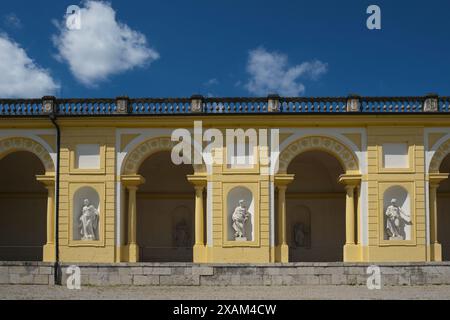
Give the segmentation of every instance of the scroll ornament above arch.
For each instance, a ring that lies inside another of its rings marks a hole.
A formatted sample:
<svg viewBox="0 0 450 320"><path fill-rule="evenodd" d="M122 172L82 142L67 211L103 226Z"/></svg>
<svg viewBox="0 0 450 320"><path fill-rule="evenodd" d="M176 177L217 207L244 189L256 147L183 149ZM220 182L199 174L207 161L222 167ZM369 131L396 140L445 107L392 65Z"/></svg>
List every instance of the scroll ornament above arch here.
<svg viewBox="0 0 450 320"><path fill-rule="evenodd" d="M0 159L9 154L14 152L21 151L25 151L30 152L36 155L41 161L44 166L47 173L54 172L55 168L53 161L48 151L39 143L29 138L19 137L0 139Z"/></svg>
<svg viewBox="0 0 450 320"><path fill-rule="evenodd" d="M358 161L353 151L342 143L332 138L321 136L311 136L307 137L304 137L292 143L281 152L279 159L279 173L286 173L289 165L295 157L304 152L315 150L321 150L329 153L335 156L339 161L345 170L346 171L358 171Z"/></svg>
<svg viewBox="0 0 450 320"><path fill-rule="evenodd" d="M447 155L450 154L450 140L448 140L440 146L435 152L430 162L429 172L432 173L438 173L442 162Z"/></svg>
<svg viewBox="0 0 450 320"><path fill-rule="evenodd" d="M123 172L122 174L128 175L137 174L142 163L149 157L154 154L158 152L165 151L171 151L174 146L180 142L172 141L170 137L160 137L151 139L150 139L140 144L132 150L129 154L125 159ZM205 171L204 165L193 165L194 171L197 172L201 172Z"/></svg>

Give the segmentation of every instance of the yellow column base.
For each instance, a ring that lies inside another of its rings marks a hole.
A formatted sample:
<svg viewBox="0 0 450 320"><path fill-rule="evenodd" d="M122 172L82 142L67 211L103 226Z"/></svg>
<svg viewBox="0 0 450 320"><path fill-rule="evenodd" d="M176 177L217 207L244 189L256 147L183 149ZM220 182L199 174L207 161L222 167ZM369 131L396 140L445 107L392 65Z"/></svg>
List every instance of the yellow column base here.
<svg viewBox="0 0 450 320"><path fill-rule="evenodd" d="M430 245L430 253L431 261L442 261L442 247L440 243L435 243Z"/></svg>
<svg viewBox="0 0 450 320"><path fill-rule="evenodd" d="M206 246L202 245L194 245L193 250L193 262L196 263L206 263L207 261L207 251Z"/></svg>
<svg viewBox="0 0 450 320"><path fill-rule="evenodd" d="M287 263L289 262L289 247L286 243L285 245L282 245L276 246L275 251L275 260L276 262Z"/></svg>
<svg viewBox="0 0 450 320"><path fill-rule="evenodd" d="M124 253L124 255L123 259L127 261L128 262L138 262L139 260L139 246L136 244L131 244L124 247L125 249L123 253Z"/></svg>
<svg viewBox="0 0 450 320"><path fill-rule="evenodd" d="M56 260L55 244L45 244L43 248L43 262L55 262Z"/></svg>
<svg viewBox="0 0 450 320"><path fill-rule="evenodd" d="M343 261L346 262L361 262L363 261L362 257L362 253L361 246L356 244L345 244L343 250Z"/></svg>

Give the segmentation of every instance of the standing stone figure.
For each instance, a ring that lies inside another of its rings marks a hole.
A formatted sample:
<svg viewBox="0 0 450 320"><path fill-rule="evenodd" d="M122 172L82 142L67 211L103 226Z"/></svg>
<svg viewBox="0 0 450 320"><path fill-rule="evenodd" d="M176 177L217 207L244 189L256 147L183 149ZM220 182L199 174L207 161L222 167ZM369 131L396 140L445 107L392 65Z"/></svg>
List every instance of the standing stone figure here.
<svg viewBox="0 0 450 320"><path fill-rule="evenodd" d="M239 240L243 241L247 240L245 234L245 228L247 220L250 218L250 214L247 210L244 199L239 201L239 206L236 207L232 215L232 219L233 223L232 226L235 232L234 237L235 235L235 240Z"/></svg>
<svg viewBox="0 0 450 320"><path fill-rule="evenodd" d="M406 224L410 224L410 218L397 204L397 200L392 198L391 203L386 210L385 214L387 218L386 221L386 232L388 236L389 240L405 240L406 237L404 228Z"/></svg>
<svg viewBox="0 0 450 320"><path fill-rule="evenodd" d="M190 236L188 228L188 226L185 220L183 218L183 220L177 223L175 227L175 243L176 247L188 247L190 243Z"/></svg>
<svg viewBox="0 0 450 320"><path fill-rule="evenodd" d="M294 227L294 242L297 247L305 247L306 241L305 227L303 223L296 223Z"/></svg>
<svg viewBox="0 0 450 320"><path fill-rule="evenodd" d="M84 199L84 204L82 208L82 213L80 217L80 233L83 241L90 240L97 240L96 237L98 226L99 217L99 213L97 209L92 205L90 203L88 199Z"/></svg>

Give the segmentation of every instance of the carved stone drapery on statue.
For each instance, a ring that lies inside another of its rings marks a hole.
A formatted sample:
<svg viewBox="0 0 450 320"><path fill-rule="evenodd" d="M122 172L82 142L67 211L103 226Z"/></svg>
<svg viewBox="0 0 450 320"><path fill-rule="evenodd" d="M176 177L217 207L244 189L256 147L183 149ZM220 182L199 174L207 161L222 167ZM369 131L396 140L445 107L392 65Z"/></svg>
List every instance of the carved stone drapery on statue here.
<svg viewBox="0 0 450 320"><path fill-rule="evenodd" d="M386 219L386 232L388 240L406 240L405 226L411 223L411 219L409 213L405 213L397 204L397 199L392 199L390 204L387 208L385 213Z"/></svg>
<svg viewBox="0 0 450 320"><path fill-rule="evenodd" d="M81 240L86 241L98 240L97 237L98 232L99 215L99 211L92 205L90 203L88 199L85 199L83 203L82 212L80 218L80 228Z"/></svg>
<svg viewBox="0 0 450 320"><path fill-rule="evenodd" d="M250 217L250 213L248 211L244 200L240 200L238 205L235 209L232 215L232 226L235 232L234 236L236 241L245 241L247 240L245 232L246 224L247 222Z"/></svg>

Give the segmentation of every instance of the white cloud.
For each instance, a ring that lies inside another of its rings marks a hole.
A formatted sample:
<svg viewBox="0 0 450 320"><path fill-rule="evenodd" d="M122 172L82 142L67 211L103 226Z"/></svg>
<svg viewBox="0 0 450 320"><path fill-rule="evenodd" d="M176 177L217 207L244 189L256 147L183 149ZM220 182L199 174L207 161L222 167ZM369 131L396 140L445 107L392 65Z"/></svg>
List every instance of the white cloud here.
<svg viewBox="0 0 450 320"><path fill-rule="evenodd" d="M38 98L47 95L53 95L59 89L59 85L53 79L48 71L38 66L19 45L10 39L5 34L0 34L0 97L5 98Z"/></svg>
<svg viewBox="0 0 450 320"><path fill-rule="evenodd" d="M8 14L3 16L3 21L6 26L18 29L22 28L22 23L21 21L15 13L10 13Z"/></svg>
<svg viewBox="0 0 450 320"><path fill-rule="evenodd" d="M88 86L95 86L98 82L106 80L109 76L127 71L137 67L143 67L160 58L158 52L149 47L145 35L132 29L126 25L116 20L116 13L109 3L101 1L89 1L84 2L84 6L81 10L81 30L70 30L66 28L65 21L58 26L59 34L53 36L53 42L58 51L58 59L68 63L71 71L78 81Z"/></svg>
<svg viewBox="0 0 450 320"><path fill-rule="evenodd" d="M204 83L203 85L209 87L207 86L212 86L220 84L219 83L219 82L216 78L212 78L205 82Z"/></svg>
<svg viewBox="0 0 450 320"><path fill-rule="evenodd" d="M327 64L317 60L306 62L290 67L289 68L287 55L275 52L269 52L263 48L258 48L250 51L247 66L247 71L250 77L245 86L247 90L251 93L259 95L265 95L275 93L286 96L295 96L302 95L305 91L305 87L300 78L316 80L322 75L326 73L328 68Z"/></svg>

